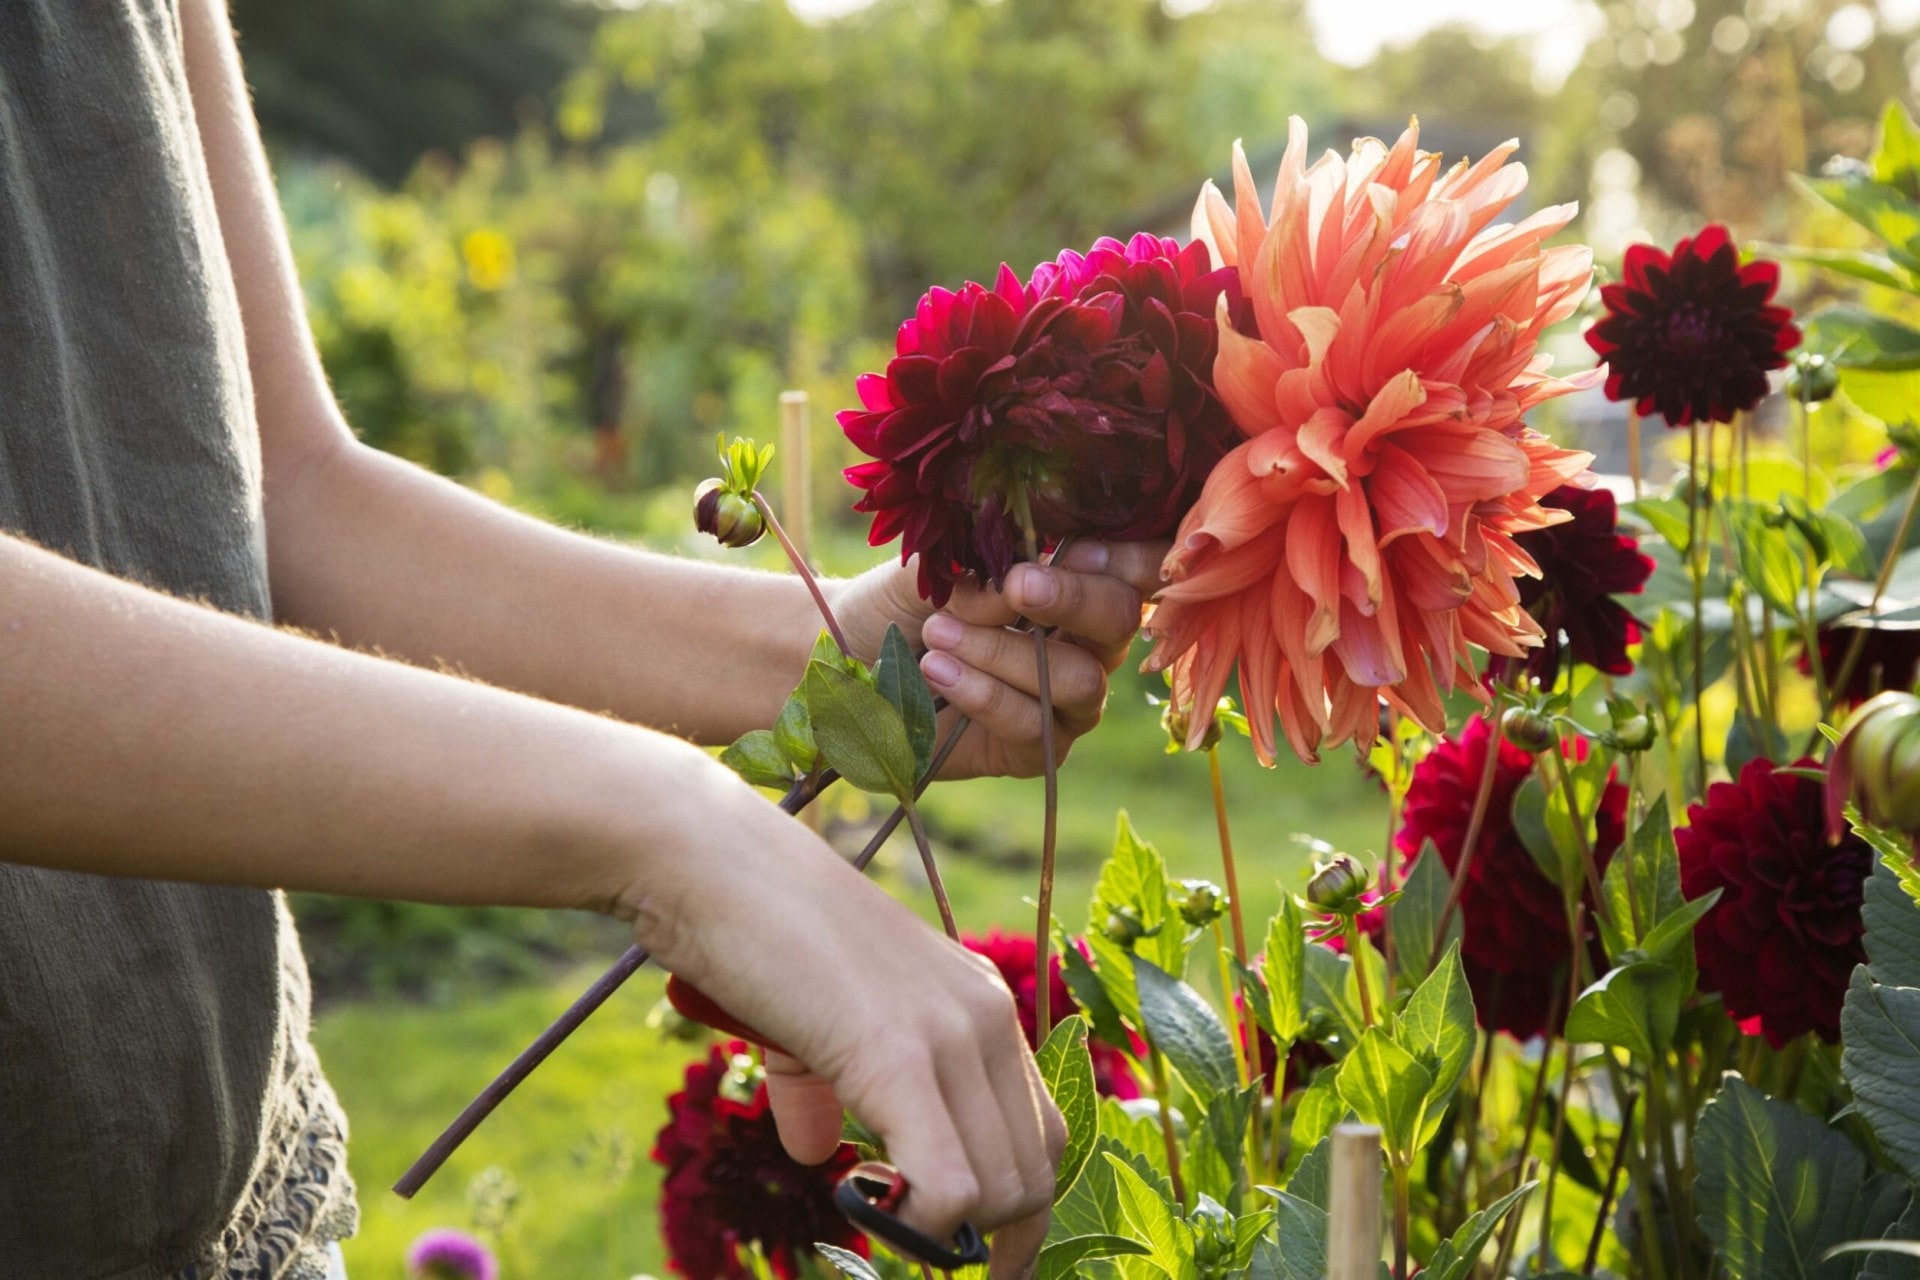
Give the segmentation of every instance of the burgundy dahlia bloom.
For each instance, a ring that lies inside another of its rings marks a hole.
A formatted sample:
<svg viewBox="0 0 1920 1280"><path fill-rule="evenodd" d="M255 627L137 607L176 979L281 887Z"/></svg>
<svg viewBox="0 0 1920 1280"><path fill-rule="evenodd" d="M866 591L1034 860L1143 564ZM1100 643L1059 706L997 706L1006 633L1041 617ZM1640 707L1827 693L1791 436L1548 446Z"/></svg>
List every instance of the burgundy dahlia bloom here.
<svg viewBox="0 0 1920 1280"><path fill-rule="evenodd" d="M1541 871L1511 823L1513 795L1534 769L1535 757L1500 738L1491 795L1461 895L1462 959L1481 1028L1506 1032L1520 1040L1560 1029L1572 949L1561 890ZM1426 841L1432 840L1450 875L1458 865L1492 737L1484 717L1474 717L1459 734L1445 737L1415 769L1395 843L1411 868ZM1596 818L1596 859L1603 870L1622 842L1627 788L1610 780L1604 791Z"/></svg>
<svg viewBox="0 0 1920 1280"><path fill-rule="evenodd" d="M1832 689L1835 702L1855 706L1884 690L1911 691L1920 672L1920 628L1831 626L1818 629L1817 648L1822 676L1832 686L1859 629L1867 631L1861 654L1843 688ZM1809 656L1803 649L1798 665L1803 674L1813 674Z"/></svg>
<svg viewBox="0 0 1920 1280"><path fill-rule="evenodd" d="M1704 803L1689 807L1689 826L1675 832L1684 894L1691 900L1719 888L1724 894L1695 927L1694 938L1701 990L1720 992L1726 1008L1747 1034L1762 1034L1775 1049L1812 1030L1831 1042L1838 1040L1841 1009L1852 969L1864 960L1863 888L1874 859L1869 844L1849 830L1834 846L1827 842L1822 782L1779 771L1770 761L1752 760L1743 767L1737 780L1710 786ZM1795 767L1817 767L1809 759Z"/></svg>
<svg viewBox="0 0 1920 1280"><path fill-rule="evenodd" d="M1660 414L1673 428L1699 421L1731 421L1735 412L1754 408L1768 393L1767 371L1782 368L1801 337L1789 308L1769 304L1780 281L1778 264L1761 258L1742 265L1726 228L1716 224L1677 244L1671 255L1647 243L1631 245L1624 255L1622 279L1600 291L1607 315L1586 332L1586 341L1610 367L1604 393L1612 400L1633 400L1640 415Z"/></svg>
<svg viewBox="0 0 1920 1280"><path fill-rule="evenodd" d="M853 1147L844 1144L826 1164L810 1167L791 1160L779 1142L764 1080L755 1072L735 1071L736 1056L748 1053L745 1043L732 1040L686 1068L684 1089L668 1098L669 1120L657 1136L651 1159L664 1167L660 1217L673 1271L692 1280L749 1280L753 1273L739 1255L743 1246L758 1243L777 1277L795 1280L815 1242L831 1243L867 1256L867 1241L832 1204L836 1181L858 1161Z"/></svg>
<svg viewBox="0 0 1920 1280"><path fill-rule="evenodd" d="M1036 947L1032 935L1006 934L996 929L982 935L964 935L961 940L964 947L992 961L1015 998L1020 1022L1030 1047L1038 1049L1037 1016ZM1140 1096L1140 1089L1123 1050L1096 1039L1088 1040L1099 1094L1126 1101ZM1063 976L1059 954L1050 956L1050 1020L1056 1026L1076 1008ZM1077 944L1086 955L1084 943Z"/></svg>
<svg viewBox="0 0 1920 1280"><path fill-rule="evenodd" d="M1616 500L1610 491L1563 486L1541 497L1541 506L1571 512L1573 521L1515 535L1514 541L1539 564L1542 576L1516 578L1521 604L1541 626L1545 639L1525 660L1525 670L1551 689L1565 657L1612 675L1626 675L1634 669L1626 648L1640 639L1638 622L1613 596L1639 593L1653 570L1655 561L1639 551L1637 539L1618 531Z"/></svg>
<svg viewBox="0 0 1920 1280"><path fill-rule="evenodd" d="M1039 540L1048 546L1069 535L1133 540L1171 534L1211 469L1237 437L1210 380L1217 339L1215 309L1223 291L1238 300L1236 273L1212 270L1206 247L1142 234L1125 243L1103 237L1086 256L1070 251L1037 268L1025 284L1004 264L992 289L969 281L958 292L932 288L897 333L896 356L883 374L864 374L856 384L862 407L837 417L850 440L871 458L844 473L864 494L854 509L872 514L871 545L902 538L902 559L918 554L920 594L943 606L958 579L970 573L998 583L1017 558L1022 539L1016 504L1025 495Z"/></svg>
<svg viewBox="0 0 1920 1280"><path fill-rule="evenodd" d="M436 1228L423 1233L409 1248L406 1255L406 1267L409 1280L497 1280L500 1271L496 1258L482 1241L461 1231L445 1228Z"/></svg>

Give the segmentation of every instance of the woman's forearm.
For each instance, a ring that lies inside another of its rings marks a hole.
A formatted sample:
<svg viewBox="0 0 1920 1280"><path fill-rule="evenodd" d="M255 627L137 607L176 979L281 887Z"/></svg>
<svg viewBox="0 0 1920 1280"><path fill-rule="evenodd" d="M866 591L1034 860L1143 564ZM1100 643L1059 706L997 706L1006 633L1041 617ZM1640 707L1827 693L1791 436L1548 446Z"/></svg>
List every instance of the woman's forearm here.
<svg viewBox="0 0 1920 1280"><path fill-rule="evenodd" d="M350 652L146 591L17 541L0 539L0 859L100 873L295 888L420 900L576 907L630 913L656 864L675 865L699 849L702 793L722 804L761 804L700 752L669 737L474 683Z"/></svg>
<svg viewBox="0 0 1920 1280"><path fill-rule="evenodd" d="M411 465L363 446L349 445L302 474L293 492L268 491L269 543L274 602L280 619L421 664L447 664L496 684L709 742L727 742L749 728L768 726L801 674L821 619L798 578L667 557L577 535L515 513Z"/></svg>

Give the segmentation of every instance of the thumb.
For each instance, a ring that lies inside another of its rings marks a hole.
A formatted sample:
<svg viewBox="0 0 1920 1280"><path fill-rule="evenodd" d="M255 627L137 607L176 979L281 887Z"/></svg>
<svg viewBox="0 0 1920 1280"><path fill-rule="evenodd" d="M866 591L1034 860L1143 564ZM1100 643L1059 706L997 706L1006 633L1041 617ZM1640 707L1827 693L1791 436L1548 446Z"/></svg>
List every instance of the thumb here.
<svg viewBox="0 0 1920 1280"><path fill-rule="evenodd" d="M765 1055L766 1086L778 1133L785 1151L798 1163L816 1166L831 1158L841 1143L843 1107L830 1082L813 1075L801 1062L783 1053L770 1050Z"/></svg>

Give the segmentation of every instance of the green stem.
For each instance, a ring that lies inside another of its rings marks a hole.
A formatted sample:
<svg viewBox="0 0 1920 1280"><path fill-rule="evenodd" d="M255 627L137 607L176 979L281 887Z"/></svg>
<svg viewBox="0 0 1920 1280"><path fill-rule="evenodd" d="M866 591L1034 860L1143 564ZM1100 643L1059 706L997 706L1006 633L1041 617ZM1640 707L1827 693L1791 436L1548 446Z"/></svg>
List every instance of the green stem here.
<svg viewBox="0 0 1920 1280"><path fill-rule="evenodd" d="M1185 1206L1186 1198L1181 1173L1178 1148L1171 1119L1170 1090L1164 1060L1160 1052L1149 1046L1149 1069L1157 1100L1160 1124L1169 1167L1169 1177L1176 1205Z"/></svg>
<svg viewBox="0 0 1920 1280"><path fill-rule="evenodd" d="M1234 957L1243 966L1248 964L1249 951L1238 884L1236 865L1224 792L1223 777L1216 745L1207 749L1213 803L1234 943Z"/></svg>
<svg viewBox="0 0 1920 1280"><path fill-rule="evenodd" d="M1396 1153L1391 1160L1394 1197L1393 1228L1394 1266L1393 1274L1396 1280L1408 1280L1408 1243L1410 1232L1411 1171L1409 1158Z"/></svg>
<svg viewBox="0 0 1920 1280"><path fill-rule="evenodd" d="M1665 1174L1668 1215L1672 1222L1676 1246L1675 1266L1677 1275L1683 1280L1689 1275L1689 1244L1691 1217L1690 1190L1684 1183L1674 1141L1667 1089L1666 1065L1661 1054L1649 1062L1647 1129L1658 1138L1659 1157Z"/></svg>
<svg viewBox="0 0 1920 1280"><path fill-rule="evenodd" d="M1694 728L1699 795L1705 793L1708 773L1702 701L1704 661L1703 601L1706 569L1702 511L1708 477L1702 472L1701 441L1703 426L1697 419L1690 426L1688 565L1691 591L1692 617L1691 639Z"/></svg>
<svg viewBox="0 0 1920 1280"><path fill-rule="evenodd" d="M1640 1095L1628 1094L1622 1110L1621 1126L1584 1260L1582 1274L1589 1277L1593 1275L1604 1235L1609 1212L1615 1200L1619 1182L1629 1150L1633 1119Z"/></svg>
<svg viewBox="0 0 1920 1280"><path fill-rule="evenodd" d="M1593 910L1611 922L1594 851L1586 830L1586 820L1580 809L1570 774L1562 752L1556 746L1545 753L1553 762L1558 784L1568 809L1588 888L1594 900ZM1579 932L1570 935L1576 955L1580 949Z"/></svg>
<svg viewBox="0 0 1920 1280"><path fill-rule="evenodd" d="M1901 517L1892 542L1879 570L1868 608L1869 624L1878 613L1880 604L1911 530L1920 501L1920 468L1916 468L1914 480L1908 489ZM1870 631L1870 626L1853 628L1848 649L1832 681L1832 689L1844 690L1855 671L1864 651L1864 647ZM1823 737L1816 730L1809 740L1809 753ZM1820 666L1818 650L1809 655L1810 665Z"/></svg>
<svg viewBox="0 0 1920 1280"><path fill-rule="evenodd" d="M1548 1172L1543 1200L1539 1251L1536 1256L1535 1271L1544 1271L1552 1247L1554 1194L1561 1163L1561 1154L1575 1076L1574 1045L1569 1039L1563 1042L1563 1074L1561 1099L1556 1116L1549 1158ZM1543 1055L1542 1070L1546 1069L1546 1059Z"/></svg>
<svg viewBox="0 0 1920 1280"><path fill-rule="evenodd" d="M1365 965L1361 949L1360 936L1355 915L1342 915L1342 934L1347 944L1347 949L1359 998L1364 1025L1370 1027L1375 1025L1374 1007L1365 973Z"/></svg>

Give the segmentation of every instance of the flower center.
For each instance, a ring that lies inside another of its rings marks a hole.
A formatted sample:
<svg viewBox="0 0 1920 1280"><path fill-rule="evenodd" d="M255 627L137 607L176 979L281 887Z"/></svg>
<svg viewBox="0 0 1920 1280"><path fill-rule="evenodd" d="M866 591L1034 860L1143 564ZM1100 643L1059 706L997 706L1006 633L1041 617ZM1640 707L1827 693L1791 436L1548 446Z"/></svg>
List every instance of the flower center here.
<svg viewBox="0 0 1920 1280"><path fill-rule="evenodd" d="M1714 348L1721 339L1721 326L1717 315L1710 309L1691 302L1679 306L1669 313L1666 324L1666 335L1668 346L1673 354L1687 356L1702 354Z"/></svg>

